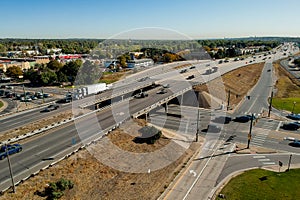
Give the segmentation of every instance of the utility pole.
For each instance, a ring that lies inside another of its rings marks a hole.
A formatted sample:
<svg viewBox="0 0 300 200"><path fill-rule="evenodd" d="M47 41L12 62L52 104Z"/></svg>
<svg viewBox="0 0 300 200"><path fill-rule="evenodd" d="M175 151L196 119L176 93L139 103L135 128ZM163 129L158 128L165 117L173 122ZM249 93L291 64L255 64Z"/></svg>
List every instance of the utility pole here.
<svg viewBox="0 0 300 200"><path fill-rule="evenodd" d="M290 169L290 166L291 162L292 154L290 154L288 165L288 167L287 171L291 170Z"/></svg>
<svg viewBox="0 0 300 200"><path fill-rule="evenodd" d="M198 142L199 128L199 107L196 109L198 109L197 116L197 124L196 137L196 142Z"/></svg>
<svg viewBox="0 0 300 200"><path fill-rule="evenodd" d="M270 113L272 109L272 104L273 96L273 92L272 90L271 94L269 106L268 117L270 117Z"/></svg>
<svg viewBox="0 0 300 200"><path fill-rule="evenodd" d="M228 92L228 99L227 108L227 112L229 110L230 102L230 89Z"/></svg>
<svg viewBox="0 0 300 200"><path fill-rule="evenodd" d="M249 149L251 137L252 137L252 131L253 121L254 115L252 112L250 124L250 128L249 132L248 137L247 149Z"/></svg>
<svg viewBox="0 0 300 200"><path fill-rule="evenodd" d="M11 166L11 164L8 151L6 142L5 145L5 149L8 162L8 163L9 170L11 179L12 183L13 191L14 194L16 190L15 191L15 186L14 181L13 174Z"/></svg>

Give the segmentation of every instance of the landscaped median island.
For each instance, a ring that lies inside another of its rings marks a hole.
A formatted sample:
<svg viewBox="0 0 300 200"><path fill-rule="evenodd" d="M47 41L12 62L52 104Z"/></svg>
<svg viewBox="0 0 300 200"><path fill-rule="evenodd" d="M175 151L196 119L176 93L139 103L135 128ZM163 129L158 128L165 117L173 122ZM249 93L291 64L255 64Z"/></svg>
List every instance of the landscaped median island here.
<svg viewBox="0 0 300 200"><path fill-rule="evenodd" d="M244 200L256 200L260 199L273 200L293 200L300 199L300 192L299 188L300 184L300 169L292 169L286 172L275 172L262 169L254 169L245 172L235 177L229 181L227 185L218 193L224 195L224 198L217 197L216 199Z"/></svg>
<svg viewBox="0 0 300 200"><path fill-rule="evenodd" d="M272 102L272 106L278 109L279 110L284 110L296 113L300 113L300 81L296 79L289 74L285 69L280 66L280 61L277 61L274 65L276 75L277 79L275 86L277 90Z"/></svg>
<svg viewBox="0 0 300 200"><path fill-rule="evenodd" d="M251 64L237 69L227 73L222 76L222 80L227 94L230 89L231 96L230 94L230 106L233 110L240 102L247 95L249 90L256 84L260 77L262 70L264 66L264 63L259 63L255 64ZM195 91L206 92L214 96L224 102L227 102L228 97L220 96L224 93L221 88L219 84L220 80L214 80L209 82L209 84L203 85L198 85L194 87ZM207 98L206 102L211 102L211 100ZM204 102L201 103L205 106Z"/></svg>

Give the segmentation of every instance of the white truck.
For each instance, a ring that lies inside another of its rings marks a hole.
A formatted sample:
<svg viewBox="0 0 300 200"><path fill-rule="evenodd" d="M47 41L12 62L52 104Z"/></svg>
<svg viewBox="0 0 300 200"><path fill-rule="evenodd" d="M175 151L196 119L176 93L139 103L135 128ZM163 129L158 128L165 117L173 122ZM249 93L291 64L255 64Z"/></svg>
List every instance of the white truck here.
<svg viewBox="0 0 300 200"><path fill-rule="evenodd" d="M97 83L99 84L88 85L74 89L74 92L72 93L70 92L66 94L66 102L70 102L72 99L76 100L81 99L87 96L97 94L106 90L109 88L106 84L107 83Z"/></svg>

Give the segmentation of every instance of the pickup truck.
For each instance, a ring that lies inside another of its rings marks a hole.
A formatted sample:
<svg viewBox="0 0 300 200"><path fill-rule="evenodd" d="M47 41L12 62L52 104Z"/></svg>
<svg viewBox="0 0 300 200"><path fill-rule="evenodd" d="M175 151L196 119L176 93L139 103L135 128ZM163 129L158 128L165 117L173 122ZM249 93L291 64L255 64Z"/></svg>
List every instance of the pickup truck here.
<svg viewBox="0 0 300 200"><path fill-rule="evenodd" d="M19 144L14 144L10 145L5 145L1 146L0 151L0 160L2 160L7 157L7 153L9 155L17 153L21 151L22 151L22 146ZM7 151L6 153L6 149L7 147Z"/></svg>

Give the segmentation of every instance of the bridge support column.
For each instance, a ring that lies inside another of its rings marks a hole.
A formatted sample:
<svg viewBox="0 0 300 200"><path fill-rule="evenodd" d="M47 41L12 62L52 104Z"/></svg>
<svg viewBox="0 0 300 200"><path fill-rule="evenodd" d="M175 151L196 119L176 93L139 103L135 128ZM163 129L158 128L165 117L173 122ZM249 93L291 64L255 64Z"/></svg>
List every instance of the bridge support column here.
<svg viewBox="0 0 300 200"><path fill-rule="evenodd" d="M168 113L168 102L166 102L165 105L165 113Z"/></svg>
<svg viewBox="0 0 300 200"><path fill-rule="evenodd" d="M145 116L145 120L147 123L148 119L149 113L146 113Z"/></svg>
<svg viewBox="0 0 300 200"><path fill-rule="evenodd" d="M180 106L183 105L183 98L184 94L182 94L181 97Z"/></svg>

